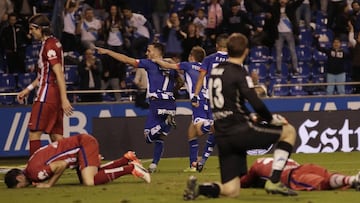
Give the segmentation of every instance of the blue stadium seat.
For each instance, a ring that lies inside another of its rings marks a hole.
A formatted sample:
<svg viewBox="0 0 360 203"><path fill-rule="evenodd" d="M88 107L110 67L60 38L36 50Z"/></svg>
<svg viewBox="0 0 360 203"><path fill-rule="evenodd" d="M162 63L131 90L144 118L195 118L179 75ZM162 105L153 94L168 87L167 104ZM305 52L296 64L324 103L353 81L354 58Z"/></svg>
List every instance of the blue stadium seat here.
<svg viewBox="0 0 360 203"><path fill-rule="evenodd" d="M312 31L308 29L304 28L302 28L301 30L300 28L299 40L299 44L302 45L311 45L313 41Z"/></svg>
<svg viewBox="0 0 360 203"><path fill-rule="evenodd" d="M316 77L324 76L326 72L325 68L325 64L324 63L322 64L317 64L317 63L313 65L312 68L312 75Z"/></svg>
<svg viewBox="0 0 360 203"><path fill-rule="evenodd" d="M260 13L258 14L253 17L253 21L255 25L255 26L259 27L263 27L265 23L266 13Z"/></svg>
<svg viewBox="0 0 360 203"><path fill-rule="evenodd" d="M290 89L291 95L296 96L301 96L308 95L308 92L306 92L304 86L298 85L294 86L293 85ZM291 80L291 84L307 84L308 82L307 78L298 77L296 78L292 78Z"/></svg>
<svg viewBox="0 0 360 203"><path fill-rule="evenodd" d="M280 84L287 84L287 83L286 79L282 78L275 78L270 80L269 88L269 92L273 95L271 96L288 96L290 94L289 89L289 87L276 87L273 85Z"/></svg>
<svg viewBox="0 0 360 203"><path fill-rule="evenodd" d="M304 61L299 61L298 64L298 68L299 76L303 78L305 78L309 76L310 74L310 67L309 63L303 62Z"/></svg>
<svg viewBox="0 0 360 203"><path fill-rule="evenodd" d="M255 46L250 49L250 55L249 53L250 61L253 62L267 62L269 61L269 57L270 53L269 48L265 46Z"/></svg>
<svg viewBox="0 0 360 203"><path fill-rule="evenodd" d="M322 64L326 63L326 62L328 58L326 54L317 50L316 48L313 53L313 58L315 63L318 64Z"/></svg>
<svg viewBox="0 0 360 203"><path fill-rule="evenodd" d="M325 41L321 42L320 40L319 44L321 47L330 48L332 46L332 42L334 38L334 34L332 30L325 28L320 28L322 29L315 30L315 34L321 37L324 36L326 36L328 39L328 41Z"/></svg>
<svg viewBox="0 0 360 203"><path fill-rule="evenodd" d="M64 66L65 70L64 72L65 76L65 81L68 86L76 86L78 82L79 77L78 76L77 65L66 65Z"/></svg>
<svg viewBox="0 0 360 203"><path fill-rule="evenodd" d="M291 56L289 48L285 45L284 46L282 52L282 61L285 62L289 62L291 60ZM271 51L271 56L273 61L276 61L276 49L274 46Z"/></svg>
<svg viewBox="0 0 360 203"><path fill-rule="evenodd" d="M35 80L36 76L36 73L19 73L18 76L17 87L21 89L23 89L28 85L34 80Z"/></svg>
<svg viewBox="0 0 360 203"><path fill-rule="evenodd" d="M312 93L314 95L326 95L326 86L323 86L320 85L316 86L316 87ZM316 83L325 83L326 81L325 76L321 75L317 76L314 76L313 78L313 82Z"/></svg>
<svg viewBox="0 0 360 203"><path fill-rule="evenodd" d="M289 68L288 64L283 62L281 68L281 78L287 78L289 75ZM269 74L270 78L276 78L279 76L276 76L276 62L275 62L271 64L269 70Z"/></svg>
<svg viewBox="0 0 360 203"><path fill-rule="evenodd" d="M0 74L0 92L5 93L10 92L14 92L16 88L16 84L15 77L13 74ZM15 100L15 96L0 96L0 103L2 104L6 104L11 105L9 104L14 104Z"/></svg>
<svg viewBox="0 0 360 203"><path fill-rule="evenodd" d="M250 63L249 66L249 71L248 69L249 74L254 71L256 71L257 72L260 79L263 79L267 77L268 75L268 71L267 64L265 63Z"/></svg>
<svg viewBox="0 0 360 203"><path fill-rule="evenodd" d="M316 29L319 29L327 27L327 17L320 11L319 10L316 14L316 21L315 19L316 25Z"/></svg>
<svg viewBox="0 0 360 203"><path fill-rule="evenodd" d="M310 62L312 59L312 51L311 47L304 45L298 45L300 46L296 46L296 50L298 61L306 62Z"/></svg>

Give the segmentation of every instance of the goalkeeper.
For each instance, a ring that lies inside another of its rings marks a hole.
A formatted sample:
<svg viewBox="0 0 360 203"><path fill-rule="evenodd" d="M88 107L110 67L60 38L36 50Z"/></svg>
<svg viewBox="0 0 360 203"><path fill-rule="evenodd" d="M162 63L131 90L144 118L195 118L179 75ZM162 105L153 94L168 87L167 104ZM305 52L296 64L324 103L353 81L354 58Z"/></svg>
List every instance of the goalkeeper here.
<svg viewBox="0 0 360 203"><path fill-rule="evenodd" d="M283 185L280 180L283 169L292 151L296 138L296 130L285 118L277 114L271 114L268 109L262 101L256 94L252 80L243 64L249 51L247 38L243 35L238 33L233 33L228 39L227 46L229 58L226 62L221 63L216 67L212 69L209 81L210 105L213 113L215 130L216 134L215 139L218 144L219 157L221 177L221 183L207 183L198 185L195 176L190 176L187 183L187 187L183 196L185 200L192 200L201 195L214 198L219 196L234 197L238 197L240 190L240 177L247 173L247 156L246 151L250 149L266 149L271 145L276 143L273 156L275 160L273 164L269 180L265 183L265 189L267 193L287 195L297 195L297 193ZM245 104L246 100L260 117L251 118L249 110Z"/></svg>

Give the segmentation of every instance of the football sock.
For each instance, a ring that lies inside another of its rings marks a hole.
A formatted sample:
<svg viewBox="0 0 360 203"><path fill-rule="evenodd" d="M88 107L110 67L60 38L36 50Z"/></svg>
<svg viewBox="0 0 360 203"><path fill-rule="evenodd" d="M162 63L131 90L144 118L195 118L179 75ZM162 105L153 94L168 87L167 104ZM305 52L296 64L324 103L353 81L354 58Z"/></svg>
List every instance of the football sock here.
<svg viewBox="0 0 360 203"><path fill-rule="evenodd" d="M164 141L160 139L159 139L155 141L154 146L153 161L151 162L157 165L160 160L161 157L163 152L164 145Z"/></svg>
<svg viewBox="0 0 360 203"><path fill-rule="evenodd" d="M132 165L128 165L121 167L109 169L103 169L99 170L97 174L94 177L94 183L95 185L99 185L104 184L110 182L119 177L127 174L131 174L133 169L134 169L134 165L130 164Z"/></svg>
<svg viewBox="0 0 360 203"><path fill-rule="evenodd" d="M354 182L356 177L354 176L347 176L340 174L335 174L331 175L329 180L329 184L331 188L335 189L340 187L349 185L352 186Z"/></svg>
<svg viewBox="0 0 360 203"><path fill-rule="evenodd" d="M204 183L200 185L199 186L199 194L211 198L215 198L219 197L220 193L220 186L216 183Z"/></svg>
<svg viewBox="0 0 360 203"><path fill-rule="evenodd" d="M112 161L109 162L101 165L100 168L101 169L108 169L117 168L121 166L127 165L129 161L129 160L123 157L122 158Z"/></svg>
<svg viewBox="0 0 360 203"><path fill-rule="evenodd" d="M273 155L274 159L272 167L272 173L270 179L273 183L281 181L280 180L281 175L283 168L284 168L289 157L291 153L293 147L289 143L282 141L281 141L277 144L277 148L275 150Z"/></svg>
<svg viewBox="0 0 360 203"><path fill-rule="evenodd" d="M161 123L160 126L161 127L160 132L164 134L165 135L166 135L170 132L171 128L172 127L165 122L167 121L165 121Z"/></svg>
<svg viewBox="0 0 360 203"><path fill-rule="evenodd" d="M196 138L188 141L189 145L190 153L189 157L190 163L190 167L193 165L191 165L192 163L197 161L198 151L198 139Z"/></svg>
<svg viewBox="0 0 360 203"><path fill-rule="evenodd" d="M34 154L34 152L38 150L40 147L41 149L41 140L31 140L29 141L30 147L30 151L29 149L30 153L30 156Z"/></svg>
<svg viewBox="0 0 360 203"><path fill-rule="evenodd" d="M211 154L211 153L214 149L215 143L216 145L215 141L215 137L213 133L209 133L208 136L202 157L202 161L201 159L202 164L206 164L205 163Z"/></svg>

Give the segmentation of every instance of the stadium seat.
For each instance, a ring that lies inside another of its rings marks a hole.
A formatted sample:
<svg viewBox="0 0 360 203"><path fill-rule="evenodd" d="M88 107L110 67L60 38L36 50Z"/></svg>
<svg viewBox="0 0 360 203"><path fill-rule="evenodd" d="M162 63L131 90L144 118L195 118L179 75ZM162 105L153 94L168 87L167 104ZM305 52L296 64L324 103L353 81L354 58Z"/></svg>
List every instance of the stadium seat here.
<svg viewBox="0 0 360 203"><path fill-rule="evenodd" d="M315 95L326 95L326 86L322 85L317 85L319 86L315 86L313 91L312 94ZM325 83L326 81L325 76L319 75L321 76L314 76L313 78L313 82L316 83Z"/></svg>
<svg viewBox="0 0 360 203"><path fill-rule="evenodd" d="M319 29L327 27L327 17L320 11L319 10L316 14L316 21L315 19L316 25L316 29Z"/></svg>
<svg viewBox="0 0 360 203"><path fill-rule="evenodd" d="M254 16L253 17L253 21L255 25L255 26L259 27L263 27L265 23L266 13L260 13Z"/></svg>
<svg viewBox="0 0 360 203"><path fill-rule="evenodd" d="M317 64L317 63L313 65L312 68L312 75L316 77L324 76L326 72L325 68L325 64Z"/></svg>
<svg viewBox="0 0 360 203"><path fill-rule="evenodd" d="M281 75L280 77L283 78L287 78L289 75L289 68L288 64L283 62L281 68ZM269 74L270 78L276 78L280 76L278 76L275 74L276 72L276 62L275 62L271 64L269 70Z"/></svg>
<svg viewBox="0 0 360 203"><path fill-rule="evenodd" d="M267 62L269 61L269 57L270 51L269 53L269 48L265 46L255 46L250 49L250 55L249 53L250 61L253 62Z"/></svg>
<svg viewBox="0 0 360 203"><path fill-rule="evenodd" d="M289 62L291 60L291 56L289 48L285 45L284 46L282 52L282 61L285 62ZM276 49L274 46L271 51L271 56L273 61L276 61Z"/></svg>
<svg viewBox="0 0 360 203"><path fill-rule="evenodd" d="M304 61L299 61L298 64L298 68L299 76L297 77L307 78L310 74L310 67L309 63L303 62Z"/></svg>
<svg viewBox="0 0 360 203"><path fill-rule="evenodd" d="M77 65L66 65L64 66L65 68L65 72L64 70L65 77L65 81L68 86L76 86L78 82L78 76Z"/></svg>
<svg viewBox="0 0 360 203"><path fill-rule="evenodd" d="M299 44L302 45L306 45L310 46L312 44L313 40L312 31L308 29L304 28L302 28L301 30L300 28L299 40Z"/></svg>
<svg viewBox="0 0 360 203"><path fill-rule="evenodd" d="M313 53L313 57L315 64L322 64L326 63L326 62L328 58L326 54L317 50L316 48Z"/></svg>
<svg viewBox="0 0 360 203"><path fill-rule="evenodd" d="M289 87L275 87L275 85L280 84L287 84L287 80L283 78L275 78L270 80L269 89L270 94L273 96L288 96L290 92L289 91Z"/></svg>
<svg viewBox="0 0 360 203"><path fill-rule="evenodd" d="M14 92L16 88L16 84L15 77L13 74L0 74L0 92L5 93L7 93ZM13 96L0 96L0 103L3 104L8 104L6 105L14 104L15 101L15 97Z"/></svg>
<svg viewBox="0 0 360 203"><path fill-rule="evenodd" d="M35 80L36 76L36 73L20 73L19 75L18 73L18 77L17 86L18 88L23 89L28 85L34 80Z"/></svg>
<svg viewBox="0 0 360 203"><path fill-rule="evenodd" d="M296 86L292 86L290 89L290 94L294 96L299 96L308 95L308 92L304 91L307 89L303 87L305 86L297 85ZM298 77L296 78L292 78L291 80L291 84L307 84L308 82L307 78Z"/></svg>
<svg viewBox="0 0 360 203"><path fill-rule="evenodd" d="M321 47L330 48L332 46L332 42L334 38L334 34L332 30L325 28L320 28L322 29L315 30L315 35L318 35L319 37L319 39L327 39L325 38L329 39L327 41L323 41L319 40L319 44Z"/></svg>
<svg viewBox="0 0 360 203"><path fill-rule="evenodd" d="M256 71L257 72L260 79L263 79L267 77L268 75L268 71L267 64L265 63L250 63L249 66L249 71L248 69L249 74L254 71Z"/></svg>
<svg viewBox="0 0 360 203"><path fill-rule="evenodd" d="M296 46L296 54L297 52L298 61L306 62L310 62L312 59L312 51L311 47L310 47L306 45L298 45L300 46Z"/></svg>

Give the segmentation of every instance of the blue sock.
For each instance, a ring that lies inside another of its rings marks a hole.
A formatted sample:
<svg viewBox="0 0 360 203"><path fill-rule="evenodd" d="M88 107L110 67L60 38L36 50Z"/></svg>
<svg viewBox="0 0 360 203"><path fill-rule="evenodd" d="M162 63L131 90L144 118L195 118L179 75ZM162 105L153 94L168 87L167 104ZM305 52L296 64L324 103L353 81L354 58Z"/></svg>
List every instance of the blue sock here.
<svg viewBox="0 0 360 203"><path fill-rule="evenodd" d="M160 124L161 130L159 130L163 133L161 134L168 135L171 129L171 126L165 123L165 121Z"/></svg>
<svg viewBox="0 0 360 203"><path fill-rule="evenodd" d="M154 142L154 148L153 159L152 163L157 164L159 163L157 162L159 162L163 152L164 145L164 141L161 139L159 139Z"/></svg>
<svg viewBox="0 0 360 203"><path fill-rule="evenodd" d="M209 133L208 136L202 157L201 163L202 162L204 165L205 163L211 154L211 153L214 149L215 143L216 145L215 141L215 137L213 133Z"/></svg>
<svg viewBox="0 0 360 203"><path fill-rule="evenodd" d="M188 141L189 145L190 155L189 153L190 164L190 168L192 163L197 161L198 151L198 147L199 147L198 143L198 139L196 138L192 140L190 140Z"/></svg>

